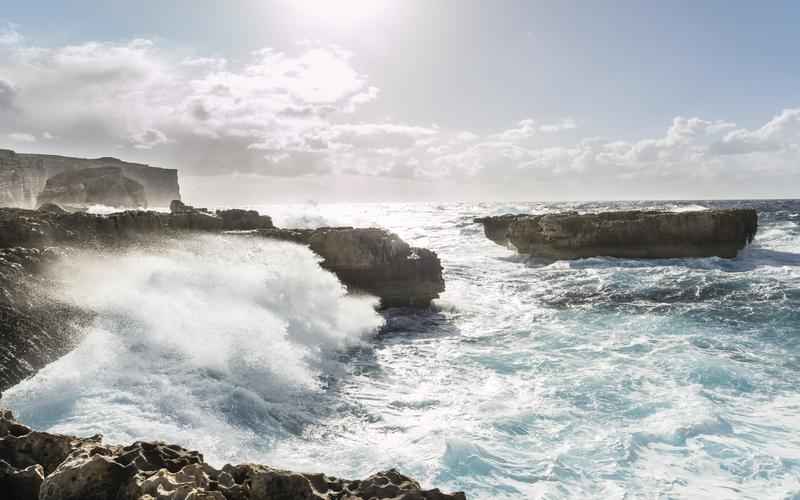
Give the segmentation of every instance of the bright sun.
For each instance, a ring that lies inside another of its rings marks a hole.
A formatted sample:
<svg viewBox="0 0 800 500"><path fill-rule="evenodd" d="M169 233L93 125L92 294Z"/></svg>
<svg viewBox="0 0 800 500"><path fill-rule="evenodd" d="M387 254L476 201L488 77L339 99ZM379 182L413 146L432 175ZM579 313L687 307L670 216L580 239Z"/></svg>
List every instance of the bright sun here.
<svg viewBox="0 0 800 500"><path fill-rule="evenodd" d="M388 9L390 0L292 0L291 3L298 13L305 17L312 18L321 23L342 27L350 27L380 16Z"/></svg>

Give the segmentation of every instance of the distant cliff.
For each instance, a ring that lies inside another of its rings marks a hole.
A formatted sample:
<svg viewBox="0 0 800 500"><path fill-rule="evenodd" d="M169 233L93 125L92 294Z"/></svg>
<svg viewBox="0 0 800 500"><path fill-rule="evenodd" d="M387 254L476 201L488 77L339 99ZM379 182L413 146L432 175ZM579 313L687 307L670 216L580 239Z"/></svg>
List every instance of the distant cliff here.
<svg viewBox="0 0 800 500"><path fill-rule="evenodd" d="M132 163L109 157L89 159L50 155L17 153L13 151L0 149L0 206L13 206L27 208L35 207L38 195L44 190L46 182L49 178L59 174L88 168L109 167L119 167L122 171L123 175L141 184L144 188L149 207L168 206L172 200L180 198L177 170L159 168L137 163Z"/></svg>

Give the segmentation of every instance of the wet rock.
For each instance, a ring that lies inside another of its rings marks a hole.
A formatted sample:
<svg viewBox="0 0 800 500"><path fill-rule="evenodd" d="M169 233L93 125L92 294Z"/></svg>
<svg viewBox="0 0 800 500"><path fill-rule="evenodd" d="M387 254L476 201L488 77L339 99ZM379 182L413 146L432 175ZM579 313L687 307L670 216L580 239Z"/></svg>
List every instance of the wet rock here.
<svg viewBox="0 0 800 500"><path fill-rule="evenodd" d="M445 288L440 260L435 252L421 248L411 247L394 233L377 228L331 227L314 229L273 229L257 231L261 236L304 244L323 258L321 266L336 274L351 291L363 291L379 297L383 307L409 306L426 308Z"/></svg>
<svg viewBox="0 0 800 500"><path fill-rule="evenodd" d="M631 211L580 214L573 212L539 215L507 215L474 219L483 225L486 236L497 244L513 246L521 253L550 259L574 259L601 256L625 258L671 258L712 257L735 258L739 251L752 241L757 231L757 212L752 209L720 209L689 212Z"/></svg>
<svg viewBox="0 0 800 500"><path fill-rule="evenodd" d="M130 178L123 175L121 167L107 166L108 167L90 168L66 172L53 176L47 180L44 189L38 196L37 200L39 205L54 203L70 206L88 206L96 204L115 207L147 207L147 201L144 188L141 184Z"/></svg>
<svg viewBox="0 0 800 500"><path fill-rule="evenodd" d="M57 249L12 248L0 250L0 391L11 387L71 350L81 338L83 328L93 317L90 312L80 310L70 304L57 299L42 290L52 289L56 284L42 271L48 266L57 262L63 255Z"/></svg>
<svg viewBox="0 0 800 500"><path fill-rule="evenodd" d="M274 228L271 217L259 214L259 212L254 210L230 209L226 210L217 210L215 214L223 220L223 230L247 230L269 228Z"/></svg>
<svg viewBox="0 0 800 500"><path fill-rule="evenodd" d="M319 474L298 473L255 464L227 465L220 471L205 463L201 454L175 445L141 442L126 446L104 445L100 436L82 438L33 431L16 421L9 411L0 411L0 492L21 500L331 500L466 500L463 493L443 493L437 489L424 490L417 482L393 469L375 474L363 480L346 480ZM41 460L47 463L31 463Z"/></svg>
<svg viewBox="0 0 800 500"><path fill-rule="evenodd" d="M254 229L250 234L291 241L308 246L323 258L321 266L331 271L353 292L365 292L379 297L383 307L402 306L427 307L444 289L441 264L437 255L426 249L411 247L394 234L377 228L323 228L312 230L275 229L270 218L253 211L222 211L217 215L174 201L172 214L149 211L127 211L106 215L98 215L79 212L69 213L49 205L40 210L0 208L0 391L9 388L71 350L81 339L84 328L93 317L92 311L83 311L45 292L58 286L42 271L77 247L112 249L137 244L157 243L164 238L178 237L189 232L221 233L226 227L239 230Z"/></svg>
<svg viewBox="0 0 800 500"><path fill-rule="evenodd" d="M7 498L17 500L38 500L40 488L44 478L44 472L42 466L38 465L33 465L23 469L19 469L12 466L4 460L0 460L0 490Z"/></svg>

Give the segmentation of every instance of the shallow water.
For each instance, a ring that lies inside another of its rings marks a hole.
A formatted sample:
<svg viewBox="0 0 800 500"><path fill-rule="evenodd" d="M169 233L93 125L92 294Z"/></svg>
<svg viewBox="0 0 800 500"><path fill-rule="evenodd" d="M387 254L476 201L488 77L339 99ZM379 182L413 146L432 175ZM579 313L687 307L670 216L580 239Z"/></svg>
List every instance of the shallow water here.
<svg viewBox="0 0 800 500"><path fill-rule="evenodd" d="M466 491L470 498L782 498L800 496L800 219L800 201L549 204L308 205L259 207L282 226L379 225L392 229L409 242L438 251L444 265L447 290L433 311L390 310L379 316L373 312L371 299L347 297L333 276L319 269L311 252L287 243L207 237L110 259L87 254L64 269L65 287L57 293L102 312L96 325L76 351L4 394L4 401L35 427L82 434L101 432L111 441L160 438L200 449L212 463L251 461L357 478L383 468L397 467L429 486ZM553 263L529 261L487 240L471 219L478 215L572 209L644 208L693 209L717 206L753 206L759 210L760 228L755 243L736 260L711 259L640 261L602 258Z"/></svg>

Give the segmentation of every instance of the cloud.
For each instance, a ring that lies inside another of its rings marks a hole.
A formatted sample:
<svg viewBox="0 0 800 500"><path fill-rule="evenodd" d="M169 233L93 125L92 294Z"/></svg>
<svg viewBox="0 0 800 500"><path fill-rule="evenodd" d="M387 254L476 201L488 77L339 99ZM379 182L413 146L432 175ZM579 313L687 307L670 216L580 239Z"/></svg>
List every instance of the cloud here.
<svg viewBox="0 0 800 500"><path fill-rule="evenodd" d="M723 138L711 146L710 153L718 155L742 155L756 153L775 152L796 147L800 141L800 108L784 110L760 128L754 130L742 129L736 129L731 131Z"/></svg>
<svg viewBox="0 0 800 500"><path fill-rule="evenodd" d="M10 140L14 142L25 143L32 143L37 141L37 139L34 135L27 133L17 132L7 134L7 136Z"/></svg>
<svg viewBox="0 0 800 500"><path fill-rule="evenodd" d="M368 119L370 103L385 97L360 69L353 54L339 47L308 43L283 52L268 47L254 52L241 61L187 54L144 39L116 42L91 41L56 47L36 47L12 29L0 30L0 115L13 113L13 120L0 120L0 134L15 143L36 141L38 136L51 151L63 146L100 156L111 154L181 168L185 176L239 173L289 177L347 174L387 178L472 182L481 186L503 181L508 188L556 185L618 188L620 184L657 185L675 182L696 183L745 178L756 171L768 177L792 175L800 158L800 109L787 108L759 127L747 130L729 121L677 116L665 126L663 134L642 138L575 138L578 123L572 118L543 122L531 116L497 130L447 128L429 124Z"/></svg>
<svg viewBox="0 0 800 500"><path fill-rule="evenodd" d="M495 140L510 142L520 142L531 138L541 133L556 133L577 128L576 122L570 118L566 118L556 123L544 124L538 125L534 119L527 118L518 122L516 127L492 134L491 138Z"/></svg>
<svg viewBox="0 0 800 500"><path fill-rule="evenodd" d="M147 129L140 132L132 134L130 138L134 147L138 149L152 149L152 148L163 144L167 144L173 142L162 131L155 129Z"/></svg>
<svg viewBox="0 0 800 500"><path fill-rule="evenodd" d="M22 36L17 30L17 26L13 24L7 23L0 26L0 46L7 45L15 45L20 43L24 40Z"/></svg>
<svg viewBox="0 0 800 500"><path fill-rule="evenodd" d="M16 95L16 91L13 85L9 82L0 78L0 111L13 109L14 102Z"/></svg>
<svg viewBox="0 0 800 500"><path fill-rule="evenodd" d="M560 132L567 130L571 130L577 128L577 124L574 120L570 118L566 118L557 123L540 125L539 130L546 133Z"/></svg>

